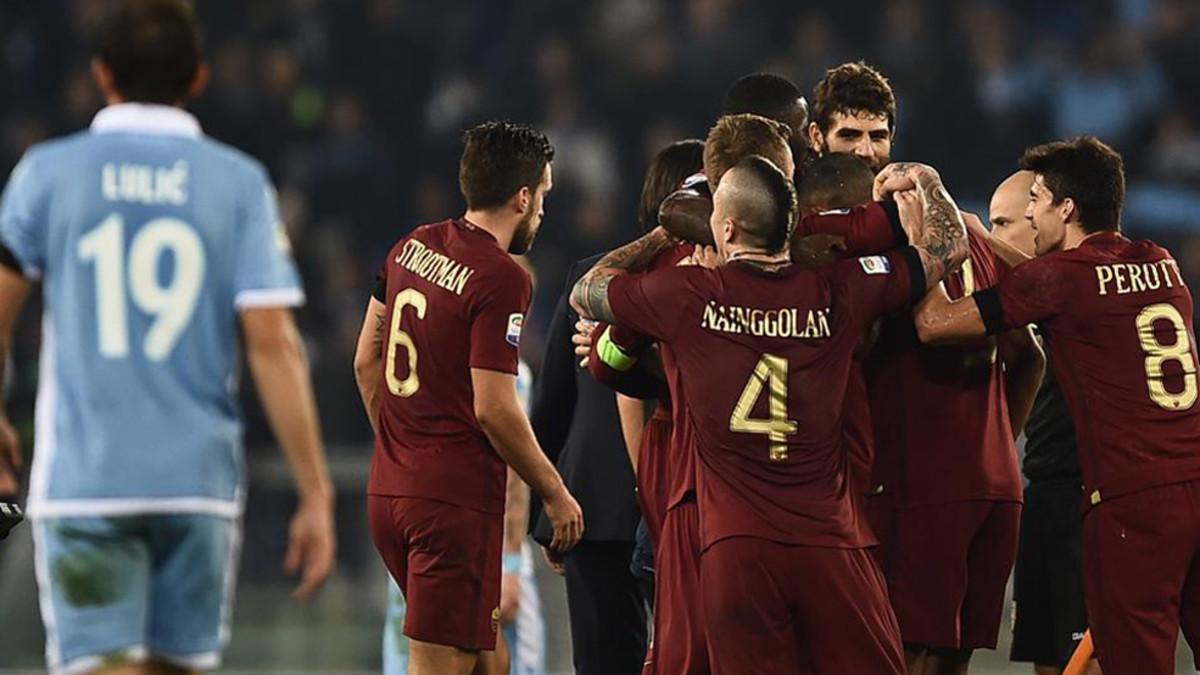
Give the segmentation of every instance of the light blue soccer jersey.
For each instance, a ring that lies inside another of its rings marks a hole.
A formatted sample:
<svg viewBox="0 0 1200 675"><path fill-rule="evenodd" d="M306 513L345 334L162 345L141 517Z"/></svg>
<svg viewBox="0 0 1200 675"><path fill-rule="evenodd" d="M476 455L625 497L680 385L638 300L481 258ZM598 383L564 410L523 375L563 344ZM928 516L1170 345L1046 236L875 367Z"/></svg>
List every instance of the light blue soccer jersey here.
<svg viewBox="0 0 1200 675"><path fill-rule="evenodd" d="M194 117L178 108L122 103L99 111L89 130L31 147L13 172L0 202L0 239L13 253L27 276L42 279L45 309L35 445L28 509L32 517L192 511L233 516L239 510L242 476L241 421L236 399L237 310L251 307L300 305L302 288L281 227L274 191L262 166L241 152L204 137Z"/></svg>

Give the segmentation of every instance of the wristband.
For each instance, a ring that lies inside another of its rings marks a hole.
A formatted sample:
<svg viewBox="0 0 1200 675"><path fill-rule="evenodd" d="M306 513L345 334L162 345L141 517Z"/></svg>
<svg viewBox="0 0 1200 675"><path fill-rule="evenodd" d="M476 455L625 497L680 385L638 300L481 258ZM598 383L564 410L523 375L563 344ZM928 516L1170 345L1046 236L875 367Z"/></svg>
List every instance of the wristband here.
<svg viewBox="0 0 1200 675"><path fill-rule="evenodd" d="M610 336L611 326L604 330L597 342L597 353L601 362L616 371L625 372L629 370L636 364L638 359L626 353L620 346L613 342Z"/></svg>
<svg viewBox="0 0 1200 675"><path fill-rule="evenodd" d="M505 553L502 559L502 571L504 575L515 574L519 574L522 563L522 557L520 553Z"/></svg>

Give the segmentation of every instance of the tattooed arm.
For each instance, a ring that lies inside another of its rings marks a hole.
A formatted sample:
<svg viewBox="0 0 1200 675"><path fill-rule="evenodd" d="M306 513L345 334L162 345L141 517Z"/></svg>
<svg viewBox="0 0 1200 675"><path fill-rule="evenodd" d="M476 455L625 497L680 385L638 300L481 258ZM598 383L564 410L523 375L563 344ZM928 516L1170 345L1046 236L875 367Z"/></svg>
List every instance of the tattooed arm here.
<svg viewBox="0 0 1200 675"><path fill-rule="evenodd" d="M598 261L573 287L570 300L573 308L583 317L612 324L614 318L608 296L608 287L614 277L626 273L643 271L666 248L677 242L661 225L638 239L610 252Z"/></svg>
<svg viewBox="0 0 1200 675"><path fill-rule="evenodd" d="M382 377L381 364L386 318L386 305L373 296L368 306L357 344L354 360L355 377L363 403L373 430L378 433L379 388Z"/></svg>
<svg viewBox="0 0 1200 675"><path fill-rule="evenodd" d="M927 288L933 288L951 271L957 269L970 253L964 220L954 201L942 183L939 174L932 168L922 164L898 163L885 167L876 178L875 193L884 199L901 190L914 189L921 202L924 226L919 235L912 241L912 245L919 253L925 273ZM898 200L907 198L901 193L896 195Z"/></svg>

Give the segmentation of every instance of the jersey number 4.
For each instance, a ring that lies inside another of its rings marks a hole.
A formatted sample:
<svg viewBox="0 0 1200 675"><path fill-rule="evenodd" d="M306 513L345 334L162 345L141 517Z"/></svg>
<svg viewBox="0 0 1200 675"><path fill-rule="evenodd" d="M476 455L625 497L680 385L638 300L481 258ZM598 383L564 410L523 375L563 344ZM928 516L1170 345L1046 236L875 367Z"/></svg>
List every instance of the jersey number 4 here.
<svg viewBox="0 0 1200 675"><path fill-rule="evenodd" d="M1172 304L1159 303L1144 307L1136 318L1136 325L1141 346L1146 355L1145 364L1149 394L1152 401L1165 410L1174 411L1189 409L1195 404L1198 394L1196 360L1191 351L1191 340L1184 318ZM1163 364L1169 361L1177 361L1182 372L1183 390L1174 394L1167 390L1164 383ZM1175 341L1169 345L1160 342L1153 326L1156 320L1166 320L1170 322L1176 336Z"/></svg>
<svg viewBox="0 0 1200 675"><path fill-rule="evenodd" d="M168 357L190 321L200 293L205 273L205 252L200 238L188 224L175 218L157 218L146 223L132 239L127 253L124 244L125 221L119 214L113 213L78 241L78 256L85 262L94 262L99 345L100 355L112 359L128 357L129 351L128 297L142 311L154 317L143 344L143 352L150 361L161 362ZM159 267L162 257L168 251L172 253L174 272L168 284L160 283Z"/></svg>
<svg viewBox="0 0 1200 675"><path fill-rule="evenodd" d="M769 442L769 458L773 461L787 460L787 436L796 433L798 426L795 421L787 418L788 399L787 394L788 360L782 357L765 353L760 359L745 386L731 414L729 427L732 432L766 434ZM764 388L768 390L769 415L767 419L753 418L749 416L762 394Z"/></svg>

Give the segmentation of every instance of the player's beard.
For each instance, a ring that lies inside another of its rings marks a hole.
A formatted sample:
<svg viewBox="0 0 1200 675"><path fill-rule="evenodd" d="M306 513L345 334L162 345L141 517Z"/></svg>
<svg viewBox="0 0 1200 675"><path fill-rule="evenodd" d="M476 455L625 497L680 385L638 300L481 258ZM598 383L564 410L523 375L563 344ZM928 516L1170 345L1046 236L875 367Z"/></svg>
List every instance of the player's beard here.
<svg viewBox="0 0 1200 675"><path fill-rule="evenodd" d="M530 214L520 221L516 227L508 249L509 254L521 255L527 252L531 246L539 228L534 227L533 223L536 213L531 210Z"/></svg>

